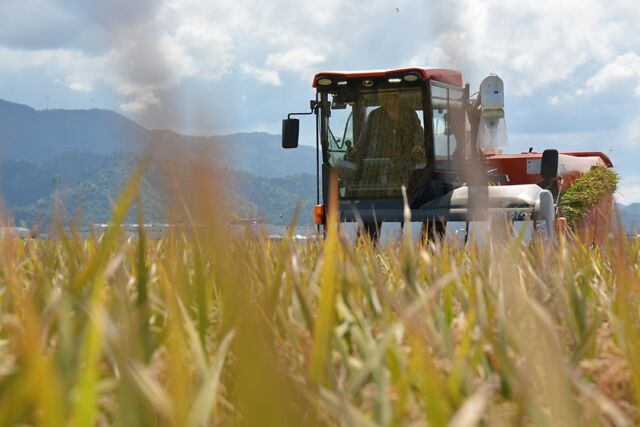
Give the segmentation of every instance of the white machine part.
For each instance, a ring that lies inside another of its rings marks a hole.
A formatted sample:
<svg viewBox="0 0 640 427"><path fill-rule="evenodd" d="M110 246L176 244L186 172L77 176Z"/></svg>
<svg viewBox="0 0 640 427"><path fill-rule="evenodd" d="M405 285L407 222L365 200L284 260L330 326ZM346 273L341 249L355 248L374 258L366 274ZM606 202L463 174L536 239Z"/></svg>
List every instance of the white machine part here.
<svg viewBox="0 0 640 427"><path fill-rule="evenodd" d="M490 75L483 80L480 86L479 96L481 111L480 120L477 138L477 144L478 148L487 154L495 154L501 152L502 148L508 145L507 129L505 120L504 107L504 88L503 81L496 75Z"/></svg>
<svg viewBox="0 0 640 427"><path fill-rule="evenodd" d="M491 226L496 225L500 227L504 224L503 219L511 226L511 235L516 236L522 234L522 244L528 244L535 238L540 238L545 241L554 238L555 212L553 196L548 190L544 190L534 184L505 186L491 186L481 192L487 196L487 206L493 211L492 220L484 221L446 221L445 238L464 245L473 241L479 244L485 244L494 231ZM479 190L475 187L471 188L464 186L450 192L444 196L423 205L427 208L467 209L469 205L469 196ZM383 222L380 232L380 240L382 244L398 239L404 233L409 231L398 222ZM356 239L359 223L352 222L342 223L343 230L349 238ZM412 238L416 240L420 239L421 222L413 222L409 225ZM529 215L512 214L507 211L510 206L516 206L525 207Z"/></svg>
<svg viewBox="0 0 640 427"><path fill-rule="evenodd" d="M485 117L494 117L492 118L504 117L504 88L503 81L496 75L490 75L481 82L479 93L481 103L482 115Z"/></svg>
<svg viewBox="0 0 640 427"><path fill-rule="evenodd" d="M523 233L523 242L528 243L536 234L546 240L554 237L555 211L553 196L548 190L544 190L534 184L526 184L524 185L498 186L489 186L486 194L488 207L494 209L507 208L514 205L531 207L532 219L519 215L510 215L505 212L504 219L510 221L514 234ZM448 222L445 235L448 238L470 241L472 239L480 243L484 242L491 233L491 221L474 221L467 223L463 221ZM430 203L434 207L440 205L452 208L467 208L469 204L469 187L461 187L454 190L441 200ZM503 217L496 216L495 219L499 220ZM475 192L473 187L470 192Z"/></svg>

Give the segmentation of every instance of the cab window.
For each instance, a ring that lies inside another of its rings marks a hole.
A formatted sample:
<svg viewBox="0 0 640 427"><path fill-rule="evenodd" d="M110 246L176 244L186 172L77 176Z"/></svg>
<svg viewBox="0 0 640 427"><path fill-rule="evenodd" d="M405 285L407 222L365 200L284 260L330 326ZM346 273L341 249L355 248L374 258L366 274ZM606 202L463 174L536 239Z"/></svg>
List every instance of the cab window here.
<svg viewBox="0 0 640 427"><path fill-rule="evenodd" d="M447 87L436 83L432 82L431 87L432 123L436 169L454 169L456 162L454 160L465 157L464 136L464 116L463 93L461 89Z"/></svg>

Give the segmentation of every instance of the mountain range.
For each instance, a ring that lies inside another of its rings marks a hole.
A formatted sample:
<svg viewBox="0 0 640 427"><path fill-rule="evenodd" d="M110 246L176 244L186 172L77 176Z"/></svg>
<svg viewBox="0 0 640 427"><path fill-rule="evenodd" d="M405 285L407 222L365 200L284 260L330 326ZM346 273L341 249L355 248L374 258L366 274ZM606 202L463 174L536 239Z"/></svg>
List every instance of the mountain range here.
<svg viewBox="0 0 640 427"><path fill-rule="evenodd" d="M280 145L280 136L259 132L201 137L184 135L168 130L147 129L130 119L113 111L97 109L83 110L36 110L28 106L0 100L0 196L18 224L28 225L43 220L44 212L51 211L53 200L53 178L60 181L60 197L70 212L81 212L86 223L107 221L111 205L143 154L152 153L152 165L142 185L142 196L145 207L145 221L167 221L166 207L168 200L159 165L171 163L179 170L188 171L189 163L205 158L214 161L226 170L229 198L239 215L262 217L275 224L286 224L291 218L297 204L302 204L301 223L309 223L312 219L307 215L315 201L315 168L316 152L313 147L301 146L293 150L283 150ZM627 231L640 230L640 202L628 206L618 205L618 211Z"/></svg>
<svg viewBox="0 0 640 427"><path fill-rule="evenodd" d="M621 204L617 204L617 212L620 216L620 219L626 231L631 234L640 234L640 203L633 203L626 206Z"/></svg>
<svg viewBox="0 0 640 427"><path fill-rule="evenodd" d="M288 224L298 203L309 213L315 200L315 148L302 146L295 150L282 150L279 136L259 132L203 137L183 135L167 130L148 129L113 111L95 109L87 110L36 110L27 106L0 100L0 195L17 224L29 226L46 221L54 201L54 179L59 187L58 196L70 216L80 215L83 224L108 221L111 206L144 153L151 158L141 189L146 222L167 222L168 185L161 169L170 167L184 177L188 177L191 163L209 159L225 171L225 191L237 214L248 217L261 217L274 224ZM301 223L309 223L312 218L302 215ZM196 187L194 182L185 182L184 187ZM135 222L135 213L131 212L129 220Z"/></svg>
<svg viewBox="0 0 640 427"><path fill-rule="evenodd" d="M132 120L113 111L97 109L83 110L36 110L28 106L0 100L0 160L23 161L38 165L57 158L67 152L82 152L107 155L117 152L144 153L149 151L171 157L176 150L183 156L199 156L204 152L215 157L229 169L245 170L259 176L278 177L294 174L315 172L315 148L302 145L293 150L283 150L280 145L280 136L258 132L203 137L182 135L169 130L157 130L147 129Z"/></svg>

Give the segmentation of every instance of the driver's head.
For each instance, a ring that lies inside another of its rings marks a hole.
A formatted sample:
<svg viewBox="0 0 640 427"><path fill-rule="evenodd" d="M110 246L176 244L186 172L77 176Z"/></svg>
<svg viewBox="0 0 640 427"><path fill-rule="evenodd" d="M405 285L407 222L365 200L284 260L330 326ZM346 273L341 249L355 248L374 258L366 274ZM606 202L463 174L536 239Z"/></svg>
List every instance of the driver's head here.
<svg viewBox="0 0 640 427"><path fill-rule="evenodd" d="M399 96L397 92L393 91L387 92L380 92L378 95L378 101L380 106L384 107L391 116L396 116L399 114L400 104Z"/></svg>

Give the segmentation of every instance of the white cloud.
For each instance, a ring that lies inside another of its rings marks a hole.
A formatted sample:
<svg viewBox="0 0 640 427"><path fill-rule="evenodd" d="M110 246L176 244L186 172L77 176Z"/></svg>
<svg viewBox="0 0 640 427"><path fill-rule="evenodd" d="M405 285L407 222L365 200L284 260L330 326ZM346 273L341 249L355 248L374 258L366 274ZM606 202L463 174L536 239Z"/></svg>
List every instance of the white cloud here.
<svg viewBox="0 0 640 427"><path fill-rule="evenodd" d="M325 60L327 54L340 45L340 35L352 29L358 17L352 10L361 7L358 1L314 0L302 3L293 3L289 0L275 0L267 3L257 0L226 1L184 0L143 1L132 6L123 0L66 3L62 5L44 0L26 0L47 4L48 9L54 9L61 23L49 32L58 33L60 24L75 27L79 30L52 44L46 41L34 43L19 32L0 32L0 59L7 58L0 62L0 71L16 72L22 69L37 69L47 64L55 79L67 82L71 90L88 91L99 82L106 82L127 99L122 104L128 112L139 112L158 103L140 100L158 99L159 91L179 86L187 78L210 80L220 79L236 69L262 83L273 85L281 84L280 72L294 73L307 80L312 68ZM382 1L374 0L361 15L377 10ZM21 37L10 46L1 44L16 34ZM0 18L0 27L8 28L4 19ZM350 21L350 25L339 25L344 20ZM263 62L261 67L250 65Z"/></svg>
<svg viewBox="0 0 640 427"><path fill-rule="evenodd" d="M453 22L441 24L440 33L432 43L426 44L421 54L413 59L428 58L429 62L447 66L461 67L471 73L470 79L478 79L490 72L495 72L503 76L514 94L529 95L539 88L552 83L569 79L580 67L594 63L604 63L616 55L616 47L635 41L636 47L640 47L633 22L640 14L632 2L617 0L605 2L598 0L541 0L533 2L524 2L520 0L454 0L453 5L447 1L445 7L460 14L449 16Z"/></svg>
<svg viewBox="0 0 640 427"><path fill-rule="evenodd" d="M152 1L146 1L133 6L120 2L97 2L89 5L82 2L66 8L64 15L68 24L80 27L85 35L84 40L60 40L61 48L39 48L37 44L28 45L27 41L22 42L23 47L3 47L0 43L0 71L16 73L25 70L46 68L46 72L52 75L52 80L63 81L73 91L89 92L100 80L110 85L120 94L128 98L120 106L125 112L138 113L151 106L159 104L158 92L178 86L186 78L216 79L228 72L232 63L232 36L223 29L218 30L215 22L208 22L188 9L190 2L178 1L165 1L158 6ZM77 21L68 22L75 13ZM0 28L4 21L0 17Z"/></svg>
<svg viewBox="0 0 640 427"><path fill-rule="evenodd" d="M11 81L9 74L31 69L76 91L97 87L111 87L120 98L116 103L128 112L160 111L161 101L188 79L189 96L203 96L192 89L222 86L232 95L239 80L233 76L239 73L265 86L259 89L244 81L249 99L259 90L270 107L240 118L251 129L258 122L269 123L281 114L280 105L292 105L301 94L283 91L282 86L291 87L291 79L308 82L318 68L341 69L392 68L408 64L458 67L475 89L483 76L495 71L503 77L509 99L519 98L519 111L510 110L509 117L523 111L535 121L537 110L546 109L560 113L570 104L574 118L592 106L579 104L576 94L590 94L607 84L604 74L625 76L616 67L635 69L640 42L635 32L640 16L637 0L539 0L531 3L520 0L424 0L368 0L309 0L302 2L291 0L237 0L233 2L222 0L95 0L91 1L28 0L0 8L28 20L34 5L42 5L52 23L35 16L23 32L0 12L0 79ZM617 118L623 106L605 111L599 121L617 135L634 133L628 117ZM628 96L640 95L640 78L631 76L626 84ZM568 130L576 134L584 130L575 127ZM67 26L75 31L59 31Z"/></svg>
<svg viewBox="0 0 640 427"><path fill-rule="evenodd" d="M263 83L275 86L281 86L281 80L278 71L266 69L248 64L244 64L240 64L240 69L243 74L260 82Z"/></svg>
<svg viewBox="0 0 640 427"><path fill-rule="evenodd" d="M51 72L53 67L57 68L62 66L65 63L74 62L78 59L79 55L72 51L64 49L25 50L8 48L0 46L0 70L7 72L16 73L32 68L44 68Z"/></svg>
<svg viewBox="0 0 640 427"><path fill-rule="evenodd" d="M282 71L293 72L302 80L309 80L315 66L325 61L325 56L317 53L306 47L295 47L287 51L278 52L267 55L264 66L260 67L244 63L240 63L240 69L243 74L262 83L276 86L280 86L282 82L280 74Z"/></svg>
<svg viewBox="0 0 640 427"><path fill-rule="evenodd" d="M72 91L89 93L93 91L94 87L91 83L87 83L78 81L74 81L69 84L69 87Z"/></svg>
<svg viewBox="0 0 640 427"><path fill-rule="evenodd" d="M180 47L183 54L189 57L193 70L193 74L204 79L217 79L229 71L235 59L232 52L234 47L232 35L200 18L190 18L180 24L171 38L175 45Z"/></svg>
<svg viewBox="0 0 640 427"><path fill-rule="evenodd" d="M304 78L308 79L312 69L319 64L325 61L325 56L316 52L308 47L297 46L286 51L273 53L268 55L265 64L268 67L280 71L291 71L297 73Z"/></svg>
<svg viewBox="0 0 640 427"><path fill-rule="evenodd" d="M151 106L156 105L160 102L159 98L151 91L147 91L142 93L138 95L131 101L120 105L120 108L125 112L133 114L137 114L147 109Z"/></svg>
<svg viewBox="0 0 640 427"><path fill-rule="evenodd" d="M592 77L586 83L587 92L600 93L614 86L621 84L631 93L631 89L635 84L634 92L637 97L640 92L640 56L634 52L629 52L615 58L614 60L603 67Z"/></svg>

